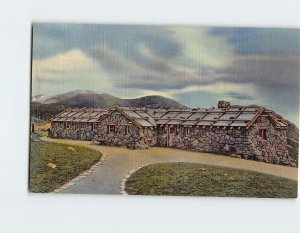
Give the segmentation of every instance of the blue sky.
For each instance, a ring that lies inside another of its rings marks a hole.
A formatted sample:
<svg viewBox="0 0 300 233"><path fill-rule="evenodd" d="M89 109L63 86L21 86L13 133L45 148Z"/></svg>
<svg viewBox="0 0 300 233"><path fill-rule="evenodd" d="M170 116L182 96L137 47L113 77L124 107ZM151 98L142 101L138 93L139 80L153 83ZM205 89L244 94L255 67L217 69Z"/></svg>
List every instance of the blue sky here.
<svg viewBox="0 0 300 233"><path fill-rule="evenodd" d="M149 95L160 95L174 99L190 107L205 107L216 106L218 100L223 99L227 100L234 104L259 104L272 109L298 125L299 101L300 29L230 28L183 26L93 25L71 24L33 24L32 95L46 94L51 95L81 89L104 93L108 93L121 98L134 98Z"/></svg>

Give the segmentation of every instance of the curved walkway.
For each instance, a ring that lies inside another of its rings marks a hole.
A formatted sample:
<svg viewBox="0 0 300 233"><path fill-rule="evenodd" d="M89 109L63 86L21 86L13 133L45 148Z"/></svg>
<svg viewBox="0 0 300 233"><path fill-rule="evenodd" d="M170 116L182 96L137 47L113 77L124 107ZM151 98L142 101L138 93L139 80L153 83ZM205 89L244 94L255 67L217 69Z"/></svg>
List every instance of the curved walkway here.
<svg viewBox="0 0 300 233"><path fill-rule="evenodd" d="M63 193L78 193L101 194L120 194L120 182L132 171L143 165L156 163L175 162L185 162L198 163L244 169L282 177L294 180L297 180L298 174L298 169L259 162L206 153L185 151L168 148L163 148L155 147L145 150L132 150L125 148L113 147L94 145L89 141L79 141L44 138L42 140L52 142L83 146L100 151L104 157L101 165L94 170L90 175L84 178L77 180L73 186L61 191Z"/></svg>

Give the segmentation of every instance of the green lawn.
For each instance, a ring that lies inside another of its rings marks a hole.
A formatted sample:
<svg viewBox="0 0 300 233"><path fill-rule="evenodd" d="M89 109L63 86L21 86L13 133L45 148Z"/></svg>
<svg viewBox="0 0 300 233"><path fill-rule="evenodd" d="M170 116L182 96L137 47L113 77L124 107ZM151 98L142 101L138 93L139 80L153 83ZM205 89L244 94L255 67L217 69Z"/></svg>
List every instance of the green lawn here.
<svg viewBox="0 0 300 233"><path fill-rule="evenodd" d="M41 119L35 117L31 117L31 123L34 124L40 125L45 124L48 122Z"/></svg>
<svg viewBox="0 0 300 233"><path fill-rule="evenodd" d="M295 162L297 165L298 167L298 151L299 143L297 141L293 140L292 140L288 138L288 144L292 147L288 147L289 154L291 158L295 160Z"/></svg>
<svg viewBox="0 0 300 233"><path fill-rule="evenodd" d="M58 188L84 171L88 169L94 164L101 158L101 153L97 151L82 147L78 146L73 146L62 144L39 141L35 142L31 142L30 159L29 191L34 192L50 192L57 188Z"/></svg>
<svg viewBox="0 0 300 233"><path fill-rule="evenodd" d="M153 164L142 168L131 175L125 185L126 192L132 195L163 195L186 196L193 196L248 197L266 197L289 198L297 197L297 182L287 179L269 175L237 169L188 163L165 163L163 164Z"/></svg>

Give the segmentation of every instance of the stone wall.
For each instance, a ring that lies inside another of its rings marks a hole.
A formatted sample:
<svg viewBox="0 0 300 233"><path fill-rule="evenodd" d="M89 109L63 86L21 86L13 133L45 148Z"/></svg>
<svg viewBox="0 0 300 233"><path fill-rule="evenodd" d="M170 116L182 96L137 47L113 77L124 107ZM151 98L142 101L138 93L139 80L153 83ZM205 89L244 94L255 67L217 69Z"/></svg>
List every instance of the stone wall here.
<svg viewBox="0 0 300 233"><path fill-rule="evenodd" d="M73 122L52 122L51 124L51 128L50 137L63 139L84 140L92 140L96 134L97 132L93 127L93 123Z"/></svg>
<svg viewBox="0 0 300 233"><path fill-rule="evenodd" d="M287 146L287 134L285 129L281 129L275 128L268 118L268 117L261 116L257 120L255 124L250 128L250 140L252 144L254 153L255 152L257 160L266 162L276 164L291 166L297 166L289 157ZM265 129L266 134L266 138L264 139L259 136L259 129Z"/></svg>
<svg viewBox="0 0 300 233"><path fill-rule="evenodd" d="M249 139L249 132L242 129L225 129L213 127L214 128L205 128L194 126L189 128L189 134L186 134L185 126L174 126L173 130L174 134L168 137L166 133L162 133L162 129L158 134L158 141L157 146L167 146L167 142L169 139L169 146L179 149L194 151L209 152L224 154L238 154L243 155L251 153L251 143Z"/></svg>
<svg viewBox="0 0 300 233"><path fill-rule="evenodd" d="M213 127L211 128L205 128L194 126L189 128L189 133L187 134L184 126L173 126L172 130L173 134L167 134L169 126L158 127L157 134L157 141L156 146L164 147L169 146L174 148L192 151L209 152L214 153L225 154L237 157L256 160L271 163L295 167L297 165L289 157L287 147L287 138L286 129L276 129L267 117L259 117L253 125L249 129L233 127L233 129L225 128L227 129ZM259 129L266 129L266 139L262 139L259 134Z"/></svg>
<svg viewBox="0 0 300 233"><path fill-rule="evenodd" d="M105 118L100 123L96 125L97 134L94 139L105 145L109 145L126 147L134 149L144 149L149 147L149 145L155 145L155 132L154 127L144 127L142 128L135 125L125 117L116 111L111 114ZM108 133L108 129L109 125L113 125L115 127L114 132ZM126 134L126 127L128 127L128 131Z"/></svg>

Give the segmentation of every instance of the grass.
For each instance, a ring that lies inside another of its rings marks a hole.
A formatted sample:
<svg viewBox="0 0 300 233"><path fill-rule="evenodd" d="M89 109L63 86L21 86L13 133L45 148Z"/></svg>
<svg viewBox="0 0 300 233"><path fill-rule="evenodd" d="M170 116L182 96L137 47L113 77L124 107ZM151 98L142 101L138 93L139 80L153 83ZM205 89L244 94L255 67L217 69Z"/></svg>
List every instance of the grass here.
<svg viewBox="0 0 300 233"><path fill-rule="evenodd" d="M94 164L101 158L101 153L97 151L82 147L78 146L73 146L62 144L39 141L31 141L30 160L29 191L34 192L50 192L60 187L64 184L80 174L84 171L88 169Z"/></svg>
<svg viewBox="0 0 300 233"><path fill-rule="evenodd" d="M295 160L295 161L298 167L298 156L299 138L299 129L294 125L290 123L287 129L287 141L289 146L288 149L290 157Z"/></svg>
<svg viewBox="0 0 300 233"><path fill-rule="evenodd" d="M292 140L288 138L288 144L292 147L288 147L289 154L292 159L294 159L296 164L298 165L298 151L299 143L297 141L293 140Z"/></svg>
<svg viewBox="0 0 300 233"><path fill-rule="evenodd" d="M125 187L126 192L132 195L161 195L184 196L203 196L236 197L248 197L293 198L297 197L297 182L292 180L287 179L255 172L229 168L188 163L162 163L149 165L133 173L126 182Z"/></svg>
<svg viewBox="0 0 300 233"><path fill-rule="evenodd" d="M31 124L35 124L40 125L46 124L47 122L41 119L35 117L31 117Z"/></svg>

